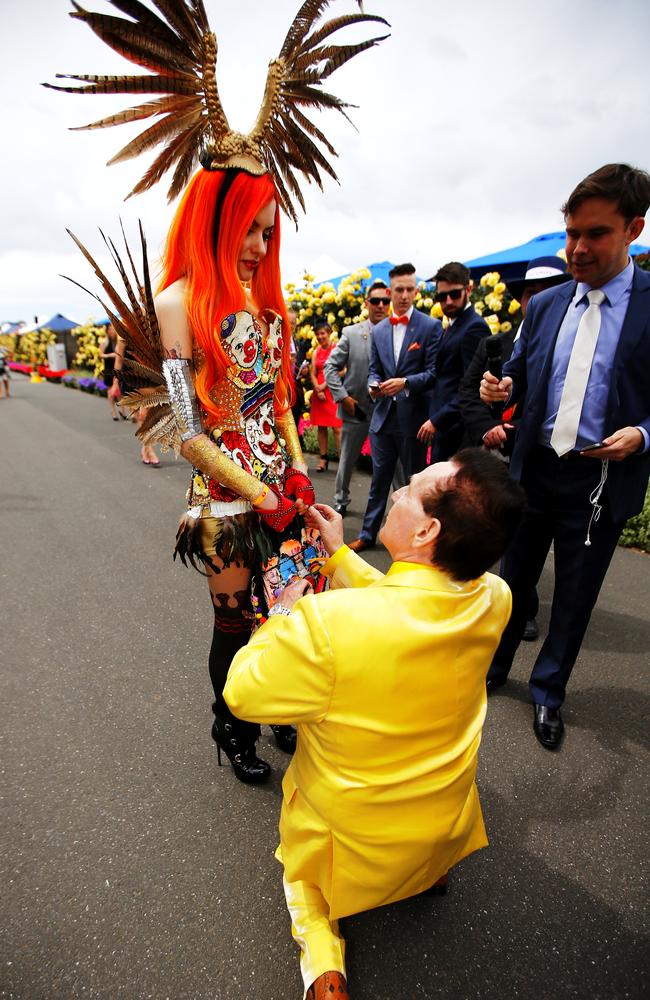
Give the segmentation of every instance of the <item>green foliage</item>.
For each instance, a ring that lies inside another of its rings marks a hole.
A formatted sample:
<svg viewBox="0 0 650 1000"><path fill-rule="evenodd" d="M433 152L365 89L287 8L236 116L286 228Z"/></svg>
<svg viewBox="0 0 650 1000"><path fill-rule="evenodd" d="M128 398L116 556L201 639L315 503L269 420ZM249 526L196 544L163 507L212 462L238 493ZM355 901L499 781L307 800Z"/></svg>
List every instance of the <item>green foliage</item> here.
<svg viewBox="0 0 650 1000"><path fill-rule="evenodd" d="M634 259L635 264L643 270L650 271L650 253L646 253L637 255Z"/></svg>
<svg viewBox="0 0 650 1000"><path fill-rule="evenodd" d="M626 547L634 547L650 553L650 488L646 495L644 506L640 513L628 521L622 533L619 544Z"/></svg>

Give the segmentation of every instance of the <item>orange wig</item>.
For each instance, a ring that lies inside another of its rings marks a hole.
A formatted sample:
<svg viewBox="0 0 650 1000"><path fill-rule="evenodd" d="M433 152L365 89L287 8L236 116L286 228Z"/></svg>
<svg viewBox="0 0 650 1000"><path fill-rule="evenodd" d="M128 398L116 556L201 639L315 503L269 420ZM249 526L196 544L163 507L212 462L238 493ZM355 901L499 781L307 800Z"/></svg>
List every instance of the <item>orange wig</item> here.
<svg viewBox="0 0 650 1000"><path fill-rule="evenodd" d="M237 173L223 200L215 250L214 229L215 212L220 201L219 193L227 175L225 171L210 171L201 169L190 181L177 210L168 235L163 261L163 272L159 292L181 278L186 280L186 309L195 341L205 356L205 362L196 380L197 395L206 411L216 416L218 412L208 392L224 374L230 363L223 349L220 336L221 322L224 317L246 308L246 294L236 271L241 246L258 212L272 200L276 201L274 231L265 255L251 280L251 295L259 310L271 309L282 317L284 331L281 366L275 389L275 406L280 414L287 410L293 394L290 355L290 328L282 293L279 263L280 231L279 209L275 187L269 174L254 176L242 171Z"/></svg>

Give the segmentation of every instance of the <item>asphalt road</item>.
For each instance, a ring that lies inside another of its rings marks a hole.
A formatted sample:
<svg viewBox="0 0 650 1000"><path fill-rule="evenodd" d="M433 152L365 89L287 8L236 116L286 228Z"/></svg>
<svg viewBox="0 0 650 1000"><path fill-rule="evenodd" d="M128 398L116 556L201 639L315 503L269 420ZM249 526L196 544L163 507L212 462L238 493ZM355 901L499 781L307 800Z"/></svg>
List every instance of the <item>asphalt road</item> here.
<svg viewBox="0 0 650 1000"><path fill-rule="evenodd" d="M219 768L210 736L210 687L206 668L212 616L205 581L171 561L171 546L188 478L185 464L166 455L158 472L141 466L131 424L111 422L105 400L15 376L13 400L0 400L0 830L0 997L15 1000L299 1000L301 983L274 852L282 773L287 761L263 732L261 751L274 767L270 785L255 789L238 784L228 767ZM648 994L648 942L643 875L647 872L649 557L632 551L618 550L570 686L565 746L556 756L542 749L533 738L526 680L537 644L524 646L509 685L491 699L480 760L479 785L491 844L456 869L450 893L443 899L419 898L345 920L352 1000L634 998ZM334 473L314 476L320 499L332 500ZM360 474L354 482L354 507L362 514L369 480ZM541 623L548 617L549 570L541 582ZM384 569L387 554L378 548L370 559ZM346 520L350 539L358 532L359 517Z"/></svg>

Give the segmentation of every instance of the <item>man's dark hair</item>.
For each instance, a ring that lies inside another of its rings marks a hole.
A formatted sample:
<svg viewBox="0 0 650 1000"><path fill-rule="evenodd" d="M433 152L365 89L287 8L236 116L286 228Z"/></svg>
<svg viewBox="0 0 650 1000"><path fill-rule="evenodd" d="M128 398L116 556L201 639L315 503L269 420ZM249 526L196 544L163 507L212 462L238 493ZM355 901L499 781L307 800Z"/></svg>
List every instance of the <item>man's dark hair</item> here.
<svg viewBox="0 0 650 1000"><path fill-rule="evenodd" d="M451 461L458 466L456 473L451 477L446 487L432 490L421 499L426 514L440 520L440 532L436 540L433 564L460 582L476 579L493 566L506 550L519 523L525 504L525 494L521 486L511 478L504 463L489 452L480 448L467 448L454 455Z"/></svg>
<svg viewBox="0 0 650 1000"><path fill-rule="evenodd" d="M469 284L471 276L469 270L463 263L453 261L446 264L439 269L432 279L434 282L443 281L452 284L461 284L465 286Z"/></svg>
<svg viewBox="0 0 650 1000"><path fill-rule="evenodd" d="M644 217L650 206L650 176L647 172L622 163L606 164L589 175L578 184L561 209L566 220L568 215L573 215L586 199L597 197L616 203L618 210L628 224L635 217Z"/></svg>
<svg viewBox="0 0 650 1000"><path fill-rule="evenodd" d="M370 297L373 291L380 290L384 290L388 291L388 286L383 281L378 279L374 281L368 289L366 293L366 298Z"/></svg>
<svg viewBox="0 0 650 1000"><path fill-rule="evenodd" d="M389 272L389 279L396 277L411 275L414 275L416 270L412 263L405 263L394 266Z"/></svg>

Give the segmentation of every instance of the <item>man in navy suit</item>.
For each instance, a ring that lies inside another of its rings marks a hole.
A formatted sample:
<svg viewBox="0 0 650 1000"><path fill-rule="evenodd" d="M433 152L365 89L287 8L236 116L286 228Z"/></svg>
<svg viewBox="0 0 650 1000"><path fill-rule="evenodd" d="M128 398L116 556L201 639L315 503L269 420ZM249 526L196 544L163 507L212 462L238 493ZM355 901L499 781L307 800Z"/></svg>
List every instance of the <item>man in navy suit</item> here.
<svg viewBox="0 0 650 1000"><path fill-rule="evenodd" d="M650 201L650 175L625 164L608 164L586 177L573 191L563 209L566 225L568 266L574 280L534 296L501 382L485 371L479 392L484 403L515 402L526 392L526 404L511 458L510 471L525 486L529 506L521 528L503 560L501 572L513 591L513 613L487 676L488 690L505 683L524 628L528 595L540 576L552 541L555 549L555 585L548 633L535 663L529 684L534 706L534 732L541 744L550 750L559 747L564 731L560 711L568 681L605 575L626 520L642 509L650 471L650 275L635 267L629 257L629 245L640 236Z"/></svg>
<svg viewBox="0 0 650 1000"><path fill-rule="evenodd" d="M435 377L435 361L442 327L440 322L414 309L414 301L417 289L414 265L402 264L389 271L392 315L376 325L373 331L368 379L368 392L375 402L370 427L370 436L373 470L368 502L360 535L349 547L358 552L373 547L382 521L397 461L401 460L406 481L426 466L426 444L418 440L417 434L428 414L427 390L432 387Z"/></svg>
<svg viewBox="0 0 650 1000"><path fill-rule="evenodd" d="M436 282L436 298L449 322L442 335L436 359L436 380L430 395L429 417L418 430L418 439L425 444L432 443L431 463L447 460L459 449L464 431L459 402L459 386L465 370L471 362L479 342L490 335L490 328L474 309L470 302L471 282L470 271L460 262L450 262L439 269L437 273L431 280Z"/></svg>

